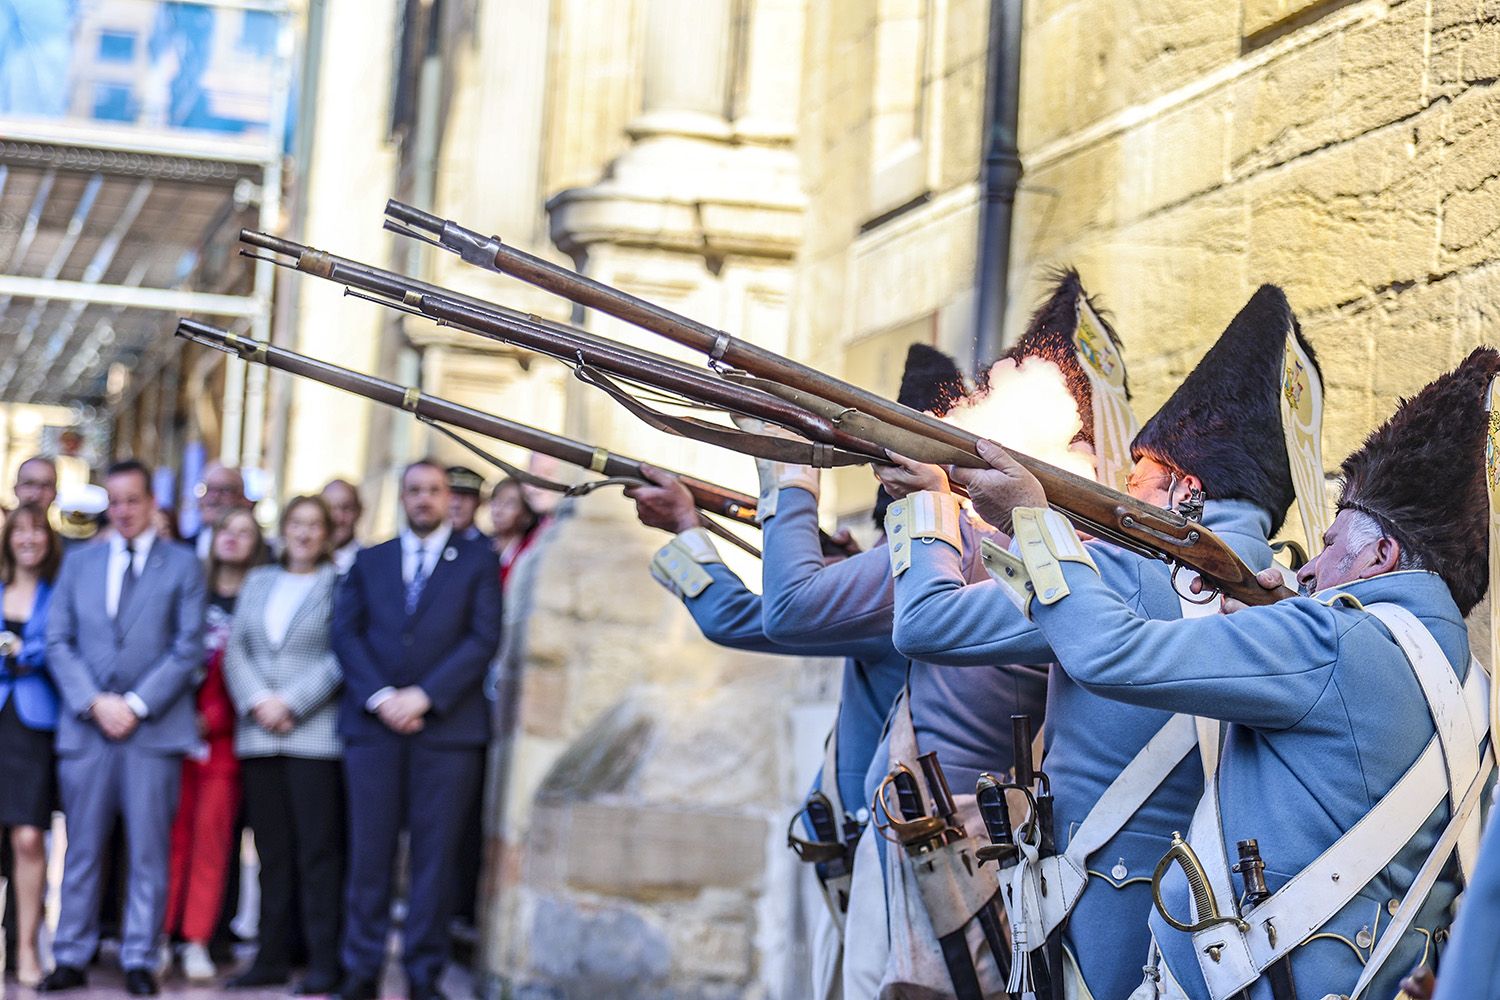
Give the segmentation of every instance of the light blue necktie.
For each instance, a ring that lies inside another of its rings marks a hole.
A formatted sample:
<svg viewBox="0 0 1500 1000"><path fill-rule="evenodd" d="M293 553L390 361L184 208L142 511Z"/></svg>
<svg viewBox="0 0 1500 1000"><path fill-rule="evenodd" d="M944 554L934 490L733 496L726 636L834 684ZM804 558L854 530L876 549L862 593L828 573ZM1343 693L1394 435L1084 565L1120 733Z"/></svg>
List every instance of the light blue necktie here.
<svg viewBox="0 0 1500 1000"><path fill-rule="evenodd" d="M416 550L416 561L411 579L406 588L405 597L405 611L408 616L414 614L426 583L427 575L425 564L425 552L424 547L419 545Z"/></svg>

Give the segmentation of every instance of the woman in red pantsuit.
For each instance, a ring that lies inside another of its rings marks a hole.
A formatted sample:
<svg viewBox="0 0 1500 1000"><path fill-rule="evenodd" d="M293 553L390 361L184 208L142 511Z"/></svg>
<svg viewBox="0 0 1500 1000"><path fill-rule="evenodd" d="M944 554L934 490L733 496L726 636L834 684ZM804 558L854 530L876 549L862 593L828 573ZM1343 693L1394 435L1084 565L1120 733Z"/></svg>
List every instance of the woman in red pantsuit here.
<svg viewBox="0 0 1500 1000"><path fill-rule="evenodd" d="M209 604L205 628L205 674L197 694L199 729L204 743L184 762L179 805L172 832L170 877L164 930L183 939L181 958L184 974L193 981L210 981L217 973L207 948L219 918L227 878L238 871L231 864L235 853L233 839L241 792L239 764L234 752L235 711L224 681L223 658L238 592L248 571L266 560L266 546L251 512L239 509L229 512L214 529L208 569Z"/></svg>

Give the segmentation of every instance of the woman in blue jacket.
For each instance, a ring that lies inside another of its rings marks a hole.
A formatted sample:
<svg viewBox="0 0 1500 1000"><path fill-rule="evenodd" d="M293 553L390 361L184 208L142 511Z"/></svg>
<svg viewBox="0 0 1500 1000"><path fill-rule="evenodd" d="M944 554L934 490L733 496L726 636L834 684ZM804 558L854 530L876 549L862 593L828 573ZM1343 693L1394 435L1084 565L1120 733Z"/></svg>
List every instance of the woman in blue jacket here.
<svg viewBox="0 0 1500 1000"><path fill-rule="evenodd" d="M17 943L16 974L22 986L35 986L42 972L37 943L45 892L46 864L44 834L50 823L56 793L53 738L58 716L58 694L47 669L45 657L46 618L52 583L61 563L61 547L42 507L27 503L11 514L0 531L0 615L4 615L0 639L0 827L8 828L14 859Z"/></svg>

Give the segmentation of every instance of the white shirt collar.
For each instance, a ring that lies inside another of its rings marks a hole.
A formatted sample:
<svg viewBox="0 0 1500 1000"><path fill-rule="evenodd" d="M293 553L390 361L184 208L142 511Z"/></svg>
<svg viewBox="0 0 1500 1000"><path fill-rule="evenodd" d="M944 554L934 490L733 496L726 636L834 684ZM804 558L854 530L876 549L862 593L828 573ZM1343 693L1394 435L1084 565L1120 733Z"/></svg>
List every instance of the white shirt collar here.
<svg viewBox="0 0 1500 1000"><path fill-rule="evenodd" d="M440 552L448 545L451 534L451 527L445 523L424 538L419 538L408 528L404 528L401 533L403 552L414 552L430 553L435 551Z"/></svg>
<svg viewBox="0 0 1500 1000"><path fill-rule="evenodd" d="M132 540L134 551L138 557L143 556L150 551L156 540L156 532L154 528L148 528ZM127 542L123 537L116 533L111 535L110 542L112 555L119 555L125 552Z"/></svg>

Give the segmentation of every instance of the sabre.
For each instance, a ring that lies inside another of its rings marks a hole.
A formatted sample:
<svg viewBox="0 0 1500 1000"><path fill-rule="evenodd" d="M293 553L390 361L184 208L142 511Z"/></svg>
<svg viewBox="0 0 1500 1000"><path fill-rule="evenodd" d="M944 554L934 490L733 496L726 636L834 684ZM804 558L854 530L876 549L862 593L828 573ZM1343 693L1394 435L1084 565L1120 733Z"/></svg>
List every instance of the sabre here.
<svg viewBox="0 0 1500 1000"><path fill-rule="evenodd" d="M823 400L828 408L822 413L857 436L921 461L988 469L976 451L979 436L886 399L807 366L542 259L450 221L393 200L385 208L394 230L410 236L424 234L471 264L511 276L704 353L715 370L733 367L783 388L783 395L797 393ZM1193 568L1217 591L1253 606L1295 596L1288 587L1269 592L1258 584L1251 569L1217 536L1190 518L1148 504L1014 451L1011 456L1040 480L1051 504L1082 530L1145 555ZM770 385L754 384L771 392Z"/></svg>
<svg viewBox="0 0 1500 1000"><path fill-rule="evenodd" d="M1056 855L1053 800L1048 776L1036 767L1033 753L1034 739L1031 717L1027 714L1011 715L1012 729L1012 747L1017 785L1026 790L1032 805L1033 822L1036 828L1038 860ZM1056 926L1041 945L1046 961L1032 964L1032 973L1036 981L1038 995L1045 995L1054 1000L1063 1000L1063 954L1062 934L1065 921ZM1039 881L1039 891L1045 896L1048 888L1044 874Z"/></svg>
<svg viewBox="0 0 1500 1000"><path fill-rule="evenodd" d="M899 828L892 817L892 826L909 854L915 856L929 852L952 841L953 829L942 817L929 815L923 806L921 792L913 773L902 764L888 778L895 788L904 824ZM983 1000L983 994L964 930L960 928L939 938L939 945L957 1000ZM907 831L903 836L902 827Z"/></svg>
<svg viewBox="0 0 1500 1000"><path fill-rule="evenodd" d="M957 814L956 803L935 752L920 754L918 760L934 804L934 812L956 833L955 840L968 836ZM1000 973L1001 979L1008 979L1010 974L1010 954L1005 939L998 898L1000 891L997 886L996 892L975 915Z"/></svg>

